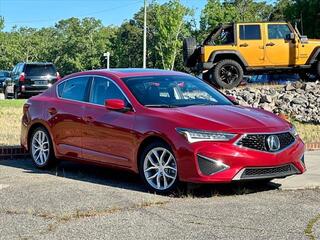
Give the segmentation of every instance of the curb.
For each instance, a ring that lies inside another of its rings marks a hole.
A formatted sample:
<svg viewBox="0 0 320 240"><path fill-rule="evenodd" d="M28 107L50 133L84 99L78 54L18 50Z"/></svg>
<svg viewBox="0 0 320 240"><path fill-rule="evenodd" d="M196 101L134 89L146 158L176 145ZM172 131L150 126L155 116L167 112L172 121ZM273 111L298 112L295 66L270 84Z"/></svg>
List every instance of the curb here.
<svg viewBox="0 0 320 240"><path fill-rule="evenodd" d="M0 159L2 159L7 158L5 159L11 158L9 159L15 158L28 157L29 155L29 154L25 149L20 146L0 146ZM320 150L320 142L316 143L305 143L306 151L311 151Z"/></svg>
<svg viewBox="0 0 320 240"><path fill-rule="evenodd" d="M305 144L306 150L310 151L319 150L320 150L320 142L316 143L307 143Z"/></svg>
<svg viewBox="0 0 320 240"><path fill-rule="evenodd" d="M0 159L5 159L3 158L10 159L15 158L28 157L29 155L29 154L25 149L20 146L0 146Z"/></svg>

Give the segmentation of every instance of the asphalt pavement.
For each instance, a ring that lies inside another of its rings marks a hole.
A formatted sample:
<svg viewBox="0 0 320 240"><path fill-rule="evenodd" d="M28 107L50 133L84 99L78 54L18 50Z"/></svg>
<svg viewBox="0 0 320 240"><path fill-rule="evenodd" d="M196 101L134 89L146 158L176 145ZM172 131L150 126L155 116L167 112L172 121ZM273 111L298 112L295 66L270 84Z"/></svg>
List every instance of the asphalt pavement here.
<svg viewBox="0 0 320 240"><path fill-rule="evenodd" d="M99 167L66 162L61 162L58 167L50 171L41 171L34 168L30 159L0 160L0 239L185 239L320 239L320 152L307 152L306 157L306 164L309 169L306 174L292 177L266 185L253 183L237 184L190 186L183 189L174 196L160 196L146 192L138 177L126 172L112 170Z"/></svg>

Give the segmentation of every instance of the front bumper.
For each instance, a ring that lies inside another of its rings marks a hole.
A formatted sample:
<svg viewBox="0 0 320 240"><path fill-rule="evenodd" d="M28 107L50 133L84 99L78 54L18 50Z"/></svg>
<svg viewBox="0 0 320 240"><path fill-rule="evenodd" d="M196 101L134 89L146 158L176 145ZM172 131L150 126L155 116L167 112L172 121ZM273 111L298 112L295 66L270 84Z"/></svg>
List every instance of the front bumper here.
<svg viewBox="0 0 320 240"><path fill-rule="evenodd" d="M200 183L226 183L234 181L246 180L263 179L281 178L295 174L301 174L306 171L303 158L305 149L304 144L300 138L297 138L294 143L282 151L276 153L264 152L246 148L242 148L229 142L201 142L192 144L189 150L184 149L178 152L179 166L179 176L181 181ZM218 168L216 172L205 169L209 167ZM200 161L211 160L211 166L209 162L202 164ZM199 161L199 156L202 158Z"/></svg>

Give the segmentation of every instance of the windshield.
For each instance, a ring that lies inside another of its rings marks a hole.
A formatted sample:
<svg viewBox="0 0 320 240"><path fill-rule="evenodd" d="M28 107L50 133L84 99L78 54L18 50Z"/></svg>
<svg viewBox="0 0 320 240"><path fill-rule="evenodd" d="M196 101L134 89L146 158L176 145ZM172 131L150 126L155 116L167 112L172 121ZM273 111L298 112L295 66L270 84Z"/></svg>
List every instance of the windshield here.
<svg viewBox="0 0 320 240"><path fill-rule="evenodd" d="M47 65L38 65L32 64L34 65L27 65L27 67L25 71L25 74L31 76L39 76L52 75L52 76L56 75L56 70L54 66L49 64Z"/></svg>
<svg viewBox="0 0 320 240"><path fill-rule="evenodd" d="M147 107L184 107L194 105L233 105L225 96L207 84L196 78L191 76L144 76L142 77L135 77L123 78L123 80L138 101L143 105Z"/></svg>

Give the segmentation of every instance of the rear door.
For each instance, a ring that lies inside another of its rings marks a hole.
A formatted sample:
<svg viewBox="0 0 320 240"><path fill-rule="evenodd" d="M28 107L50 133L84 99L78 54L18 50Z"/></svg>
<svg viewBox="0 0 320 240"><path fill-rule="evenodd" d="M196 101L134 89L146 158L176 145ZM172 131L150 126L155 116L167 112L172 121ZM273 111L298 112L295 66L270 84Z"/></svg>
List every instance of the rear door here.
<svg viewBox="0 0 320 240"><path fill-rule="evenodd" d="M90 77L86 76L80 76L82 77L77 77L61 82L57 87L57 97L56 101L51 101L47 104L47 108L45 114L47 114L51 128L51 131L55 140L56 149L59 156L63 156L71 158L76 158L78 159L82 157L81 151L83 130L85 126L85 123L83 117L85 103L88 99L89 88L90 84Z"/></svg>
<svg viewBox="0 0 320 240"><path fill-rule="evenodd" d="M108 164L119 165L129 167L133 164L130 160L134 159L134 153L136 136L133 131L133 127L135 118L135 111L122 112L112 111L105 108L104 104L106 99L120 99L129 104L128 100L117 84L113 80L103 77L94 77L89 101L85 108L84 118L86 122L83 135L83 157L92 161Z"/></svg>
<svg viewBox="0 0 320 240"><path fill-rule="evenodd" d="M264 65L264 51L263 32L263 28L262 30L263 25L255 23L256 24L249 24L245 23L247 24L238 24L237 28L238 28L237 46L240 53L244 58L250 67L260 66Z"/></svg>
<svg viewBox="0 0 320 240"><path fill-rule="evenodd" d="M51 84L55 82L57 78L57 72L55 66L52 64L27 64L25 67L24 71L25 77L25 84L28 84L34 86L39 86L39 87L43 86L47 87L49 83L50 84Z"/></svg>

